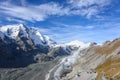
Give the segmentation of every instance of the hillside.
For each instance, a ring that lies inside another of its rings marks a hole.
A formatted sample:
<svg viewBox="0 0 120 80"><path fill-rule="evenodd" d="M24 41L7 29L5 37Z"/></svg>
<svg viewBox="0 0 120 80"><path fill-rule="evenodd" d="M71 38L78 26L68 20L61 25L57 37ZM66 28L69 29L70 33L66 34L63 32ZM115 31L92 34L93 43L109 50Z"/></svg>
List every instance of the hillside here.
<svg viewBox="0 0 120 80"><path fill-rule="evenodd" d="M118 39L120 38L116 39L112 41L106 42L102 45L93 45L86 49L85 49L79 53L80 57L76 63L74 64L73 69L73 70L64 77L62 78L66 80L68 79L77 80L94 80L92 79L99 80L120 80L120 66L119 68L120 64L119 65L120 61L120 39Z"/></svg>

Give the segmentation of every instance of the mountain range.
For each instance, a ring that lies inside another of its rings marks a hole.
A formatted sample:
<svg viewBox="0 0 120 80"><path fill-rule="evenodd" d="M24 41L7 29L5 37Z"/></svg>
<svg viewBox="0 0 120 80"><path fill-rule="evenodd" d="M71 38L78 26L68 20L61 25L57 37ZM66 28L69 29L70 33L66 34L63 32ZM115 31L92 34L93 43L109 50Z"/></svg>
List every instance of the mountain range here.
<svg viewBox="0 0 120 80"><path fill-rule="evenodd" d="M41 33L39 28L32 27L28 27L23 24L16 24L18 25L13 25L1 26L0 29L0 80L120 80L120 67L119 69L120 63L120 38L114 39L116 40L107 41L99 46L96 42L91 43L85 43L77 40L62 44L58 43L50 38L46 35L44 35Z"/></svg>

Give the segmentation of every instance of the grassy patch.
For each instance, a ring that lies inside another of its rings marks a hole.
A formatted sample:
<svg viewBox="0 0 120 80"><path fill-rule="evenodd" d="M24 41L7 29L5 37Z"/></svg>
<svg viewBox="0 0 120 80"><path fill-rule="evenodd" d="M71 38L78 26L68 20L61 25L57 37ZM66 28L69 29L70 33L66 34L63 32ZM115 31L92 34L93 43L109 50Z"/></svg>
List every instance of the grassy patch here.
<svg viewBox="0 0 120 80"><path fill-rule="evenodd" d="M118 73L120 72L120 58L117 59L111 59L110 57L108 60L105 61L105 62L96 68L96 71L98 72L97 80L101 80L102 76L105 75L107 80L120 80L120 75L116 75ZM114 75L114 78L113 78ZM116 75L116 76L115 75Z"/></svg>

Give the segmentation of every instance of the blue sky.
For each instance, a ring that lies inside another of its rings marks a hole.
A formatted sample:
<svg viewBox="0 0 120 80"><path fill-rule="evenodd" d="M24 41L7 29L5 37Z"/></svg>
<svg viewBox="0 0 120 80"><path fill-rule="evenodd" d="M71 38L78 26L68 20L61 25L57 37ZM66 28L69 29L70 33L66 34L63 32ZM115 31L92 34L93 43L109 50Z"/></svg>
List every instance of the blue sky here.
<svg viewBox="0 0 120 80"><path fill-rule="evenodd" d="M101 43L107 40L111 40L120 37L120 0L0 0L0 25L15 24L23 23L30 27L39 27L41 31L41 33L49 36L53 39L59 42L66 42L74 40L79 40L85 42L96 42Z"/></svg>

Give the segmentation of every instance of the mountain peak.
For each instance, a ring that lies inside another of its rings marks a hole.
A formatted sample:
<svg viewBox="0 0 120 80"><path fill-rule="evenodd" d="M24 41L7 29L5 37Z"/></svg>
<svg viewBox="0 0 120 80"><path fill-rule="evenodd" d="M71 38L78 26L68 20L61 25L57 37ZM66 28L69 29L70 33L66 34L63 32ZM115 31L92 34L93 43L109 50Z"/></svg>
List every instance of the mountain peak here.
<svg viewBox="0 0 120 80"><path fill-rule="evenodd" d="M24 34L24 36L27 36L26 32L25 34L26 30L25 32L26 28L24 24L18 24L16 25L8 25L0 27L0 31L2 32L7 36L13 39L16 39L14 38L18 37L19 33L22 31Z"/></svg>
<svg viewBox="0 0 120 80"><path fill-rule="evenodd" d="M21 23L17 25L21 26L25 26L25 24Z"/></svg>
<svg viewBox="0 0 120 80"><path fill-rule="evenodd" d="M68 43L65 44L68 45L78 47L82 47L80 48L85 47L89 46L89 43L85 43L78 40L73 40L75 41L72 41Z"/></svg>
<svg viewBox="0 0 120 80"><path fill-rule="evenodd" d="M43 35L41 34L40 30L33 27L32 28L28 27L27 27L23 24L17 24L15 25L8 25L0 27L0 32L4 34L6 36L12 39L15 39L15 41L17 37L24 38L28 39L28 38L32 40L36 46L37 45L48 46L49 44L49 46L55 43L55 42L48 37L49 36ZM1 33L1 38L3 38L2 34Z"/></svg>

